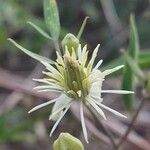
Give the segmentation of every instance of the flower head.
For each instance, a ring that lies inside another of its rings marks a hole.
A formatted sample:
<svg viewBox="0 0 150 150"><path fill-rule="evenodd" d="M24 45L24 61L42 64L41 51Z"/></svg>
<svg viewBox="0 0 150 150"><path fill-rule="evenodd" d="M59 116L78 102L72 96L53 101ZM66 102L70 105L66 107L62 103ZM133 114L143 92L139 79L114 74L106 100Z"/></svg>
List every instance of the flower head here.
<svg viewBox="0 0 150 150"><path fill-rule="evenodd" d="M43 71L43 74L47 76L42 79L33 79L42 84L34 88L40 92L49 91L61 92L59 97L37 106L30 110L29 113L30 113L38 109L48 105L52 103L55 103L52 109L49 119L56 120L56 122L51 130L50 137L54 131L59 123L70 107L73 101L78 101L80 104L80 110L81 122L84 136L86 141L88 142L87 132L85 123L84 118L83 109L83 105L88 107L93 110L93 109L105 119L107 119L102 109L107 110L116 115L125 118L125 116L114 110L106 106L102 103L103 99L101 95L103 93L129 94L134 93L130 91L118 90L102 90L102 85L104 80L106 76L122 68L123 65L110 69L103 71L103 72L98 69L102 63L102 59L94 66L94 62L97 55L100 44L95 48L91 57L88 62L88 50L86 45L82 48L80 44L78 44L78 47L68 47L66 43L63 56L56 52L57 56L56 62L52 64L46 59L40 58L35 57L45 66L47 71ZM19 46L11 40L17 47Z"/></svg>

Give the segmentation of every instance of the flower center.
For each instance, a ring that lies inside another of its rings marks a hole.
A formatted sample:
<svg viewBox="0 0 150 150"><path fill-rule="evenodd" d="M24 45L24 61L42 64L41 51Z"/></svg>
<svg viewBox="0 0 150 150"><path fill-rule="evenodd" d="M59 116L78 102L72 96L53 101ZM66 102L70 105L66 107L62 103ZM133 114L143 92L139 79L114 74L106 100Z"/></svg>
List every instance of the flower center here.
<svg viewBox="0 0 150 150"><path fill-rule="evenodd" d="M67 90L67 94L71 97L76 98L74 99L79 99L84 100L87 95L88 95L89 87L89 83L87 74L85 68L81 65L79 64L77 60L72 58L71 56L65 55L64 56L65 70L65 74L64 78L67 89L65 90Z"/></svg>

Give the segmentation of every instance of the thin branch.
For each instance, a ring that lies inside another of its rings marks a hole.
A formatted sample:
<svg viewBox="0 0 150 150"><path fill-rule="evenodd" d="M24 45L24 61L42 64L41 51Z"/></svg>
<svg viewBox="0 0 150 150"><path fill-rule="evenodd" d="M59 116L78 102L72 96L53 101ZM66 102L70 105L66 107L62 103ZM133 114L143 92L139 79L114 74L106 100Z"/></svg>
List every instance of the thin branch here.
<svg viewBox="0 0 150 150"><path fill-rule="evenodd" d="M117 147L117 150L119 150L119 149L121 146L126 140L131 131L132 131L134 124L135 123L138 116L140 112L143 107L145 102L145 98L144 97L141 101L141 102L138 108L135 113L135 114L132 119L130 124L124 135L123 137L122 135L122 137L117 145L116 149Z"/></svg>
<svg viewBox="0 0 150 150"><path fill-rule="evenodd" d="M113 148L116 149L116 145L117 146L112 135L109 131L110 130L106 129L102 122L98 119L96 114L89 108L88 109L91 113L94 119L99 126L101 126L101 127L104 131L107 136L112 144Z"/></svg>

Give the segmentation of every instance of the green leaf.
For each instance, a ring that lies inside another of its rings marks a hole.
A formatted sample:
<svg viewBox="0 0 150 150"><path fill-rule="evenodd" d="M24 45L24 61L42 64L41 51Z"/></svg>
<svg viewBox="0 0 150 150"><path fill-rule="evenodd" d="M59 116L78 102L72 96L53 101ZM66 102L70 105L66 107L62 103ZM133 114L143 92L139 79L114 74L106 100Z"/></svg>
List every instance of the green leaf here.
<svg viewBox="0 0 150 150"><path fill-rule="evenodd" d="M29 21L27 23L29 24L35 29L42 35L46 38L52 40L52 38L43 30L39 27L33 23Z"/></svg>
<svg viewBox="0 0 150 150"><path fill-rule="evenodd" d="M141 80L145 81L145 77L144 74L137 63L135 63L135 62L128 54L124 52L124 56L126 61L130 67L131 69L137 77Z"/></svg>
<svg viewBox="0 0 150 150"><path fill-rule="evenodd" d="M48 29L51 34L52 38L57 41L59 37L60 31L60 23L58 10L56 1L54 0L44 0L44 15L47 26Z"/></svg>
<svg viewBox="0 0 150 150"><path fill-rule="evenodd" d="M127 53L135 63L138 66L137 62L139 53L139 42L138 35L134 19L134 17L132 14L130 17L130 29L129 46L127 52ZM136 90L135 89L135 75L132 69L127 61L126 60L125 65L123 76L122 85L122 89L132 91ZM123 98L125 104L128 110L132 110L133 106L134 95L124 95Z"/></svg>
<svg viewBox="0 0 150 150"><path fill-rule="evenodd" d="M61 133L56 141L54 142L53 147L54 150L84 150L84 148L80 140L76 138L68 133Z"/></svg>
<svg viewBox="0 0 150 150"><path fill-rule="evenodd" d="M51 60L47 58L34 53L24 48L18 44L12 39L9 38L8 40L12 43L18 48L25 53L31 57L37 60L42 63L45 62L51 64L55 63Z"/></svg>

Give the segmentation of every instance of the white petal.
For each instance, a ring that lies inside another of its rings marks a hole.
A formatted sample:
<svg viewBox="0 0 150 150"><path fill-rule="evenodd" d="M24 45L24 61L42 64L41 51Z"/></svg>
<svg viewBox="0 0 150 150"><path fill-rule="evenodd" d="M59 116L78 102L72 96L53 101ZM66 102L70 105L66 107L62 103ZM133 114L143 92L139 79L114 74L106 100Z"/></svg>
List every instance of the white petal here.
<svg viewBox="0 0 150 150"><path fill-rule="evenodd" d="M97 55L97 54L100 44L98 44L96 48L95 48L91 58L88 64L87 68L89 71L90 72L91 72L95 59Z"/></svg>
<svg viewBox="0 0 150 150"><path fill-rule="evenodd" d="M134 92L133 91L119 90L102 90L101 93L107 93L120 94L134 94Z"/></svg>
<svg viewBox="0 0 150 150"><path fill-rule="evenodd" d="M31 79L34 81L42 83L48 83L46 84L50 83L46 80L44 79Z"/></svg>
<svg viewBox="0 0 150 150"><path fill-rule="evenodd" d="M82 54L82 58L85 53L86 53L87 49L87 43L83 48L82 52L81 56Z"/></svg>
<svg viewBox="0 0 150 150"><path fill-rule="evenodd" d="M56 81L55 83L53 79L52 82L44 78L45 79L32 79L32 80L40 83L44 83L50 85L56 85L57 87L58 83Z"/></svg>
<svg viewBox="0 0 150 150"><path fill-rule="evenodd" d="M96 101L95 102L96 104L105 109L116 115L120 117L127 118L127 117L120 113L116 111L115 110L108 107Z"/></svg>
<svg viewBox="0 0 150 150"><path fill-rule="evenodd" d="M70 103L63 112L59 118L54 125L50 133L50 137L51 137L56 128L61 120L64 116L70 107L71 105Z"/></svg>
<svg viewBox="0 0 150 150"><path fill-rule="evenodd" d="M70 57L70 53L68 49L68 47L69 46L65 45L65 55Z"/></svg>
<svg viewBox="0 0 150 150"><path fill-rule="evenodd" d="M61 115L63 113L63 109L70 105L70 103L67 104L66 105L63 105L56 110L52 112L51 115L49 116L49 120L53 120L56 121ZM58 114L59 114L59 115ZM57 115L58 115L58 116ZM57 116L57 117L56 117Z"/></svg>
<svg viewBox="0 0 150 150"><path fill-rule="evenodd" d="M76 56L76 52L74 48L75 47L72 47L72 51L71 56L73 60L76 60L77 54Z"/></svg>
<svg viewBox="0 0 150 150"><path fill-rule="evenodd" d="M99 102L102 102L104 100L100 97L92 95L91 98Z"/></svg>
<svg viewBox="0 0 150 150"><path fill-rule="evenodd" d="M118 66L112 69L105 70L103 73L104 76L108 75L124 67L124 65L119 65L121 66Z"/></svg>
<svg viewBox="0 0 150 150"><path fill-rule="evenodd" d="M43 62L43 63L49 71L53 73L54 74L61 74L56 70L58 69L56 69L51 65L49 63Z"/></svg>
<svg viewBox="0 0 150 150"><path fill-rule="evenodd" d="M36 106L27 113L30 113L37 110L50 104L56 102L58 98L51 100L47 102L41 104L37 106Z"/></svg>
<svg viewBox="0 0 150 150"><path fill-rule="evenodd" d="M100 98L101 96L101 89L103 80L99 80L99 81L92 83L89 91L89 96L94 97L95 97L95 96Z"/></svg>
<svg viewBox="0 0 150 150"><path fill-rule="evenodd" d="M93 108L106 120L106 117L104 113L101 108L98 107L95 102L91 99L88 100L88 101Z"/></svg>
<svg viewBox="0 0 150 150"><path fill-rule="evenodd" d="M77 91L78 96L81 97L82 93L80 89L79 91Z"/></svg>
<svg viewBox="0 0 150 150"><path fill-rule="evenodd" d="M60 82L57 81L53 79L48 78L44 78L42 79L31 79L34 81L41 83L45 83L49 85L60 85Z"/></svg>
<svg viewBox="0 0 150 150"><path fill-rule="evenodd" d="M89 75L88 79L89 78L90 83L96 82L99 81L104 80L104 76L100 70L94 70L96 71L91 71L93 72Z"/></svg>
<svg viewBox="0 0 150 150"><path fill-rule="evenodd" d="M57 110L62 108L62 106L65 106L66 107L72 100L73 99L64 94L62 94L55 103L52 109L51 115L52 113L53 115L51 117L52 120L57 120L59 117L61 113L62 112L60 112L55 115L54 114Z"/></svg>
<svg viewBox="0 0 150 150"><path fill-rule="evenodd" d="M100 44L98 44L94 50L92 56L91 60L93 60L94 62L96 55L97 57L97 53L100 46Z"/></svg>
<svg viewBox="0 0 150 150"><path fill-rule="evenodd" d="M93 71L97 70L100 66L102 64L103 60L100 60L93 69Z"/></svg>
<svg viewBox="0 0 150 150"><path fill-rule="evenodd" d="M39 90L36 92L55 92L62 93L64 91L60 90L56 89L58 90L55 89L45 89L43 90Z"/></svg>
<svg viewBox="0 0 150 150"><path fill-rule="evenodd" d="M87 49L87 45L86 44L83 48L83 50L81 52L81 56L79 60L80 64L82 62L83 58L86 53Z"/></svg>
<svg viewBox="0 0 150 150"><path fill-rule="evenodd" d="M55 85L41 85L43 86L39 86L32 88L36 90L42 90L49 89L52 90L50 89L55 90L64 90L61 86Z"/></svg>
<svg viewBox="0 0 150 150"><path fill-rule="evenodd" d="M89 143L88 140L87 132L84 118L83 109L83 105L81 101L80 105L80 109L81 123L84 136L85 139L87 143Z"/></svg>
<svg viewBox="0 0 150 150"><path fill-rule="evenodd" d="M57 60L58 64L61 64L64 68L65 66L63 59L57 51L56 52L57 58L56 62Z"/></svg>

